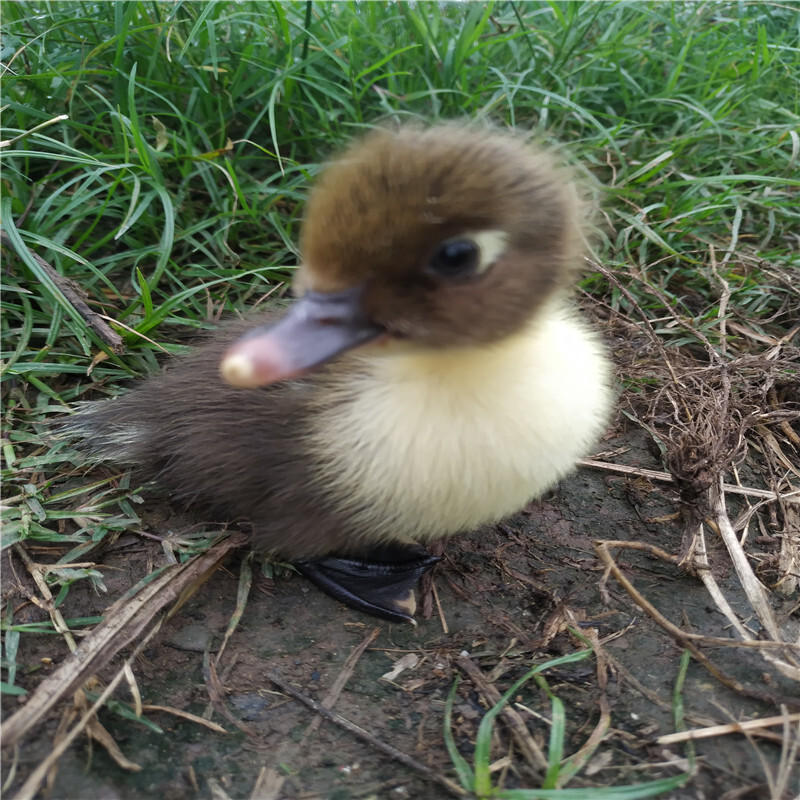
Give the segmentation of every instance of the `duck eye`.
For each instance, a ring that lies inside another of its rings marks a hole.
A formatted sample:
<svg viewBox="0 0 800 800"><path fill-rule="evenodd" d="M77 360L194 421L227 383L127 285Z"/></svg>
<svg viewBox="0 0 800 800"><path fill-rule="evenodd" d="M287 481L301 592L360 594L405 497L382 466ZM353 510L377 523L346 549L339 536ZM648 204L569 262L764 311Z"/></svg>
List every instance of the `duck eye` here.
<svg viewBox="0 0 800 800"><path fill-rule="evenodd" d="M481 260L481 252L477 243L471 239L463 238L446 240L438 249L428 263L428 271L445 278L461 278L470 276L479 268Z"/></svg>

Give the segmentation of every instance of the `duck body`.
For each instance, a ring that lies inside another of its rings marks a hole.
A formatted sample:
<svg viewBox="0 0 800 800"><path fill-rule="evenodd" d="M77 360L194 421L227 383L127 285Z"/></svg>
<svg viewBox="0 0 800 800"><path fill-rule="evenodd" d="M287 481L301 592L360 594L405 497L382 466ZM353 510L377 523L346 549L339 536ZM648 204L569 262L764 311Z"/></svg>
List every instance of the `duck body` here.
<svg viewBox="0 0 800 800"><path fill-rule="evenodd" d="M164 374L111 401L93 404L89 412L72 417L73 431L91 443L95 457L135 465L140 476L169 491L180 504L217 517L250 522L256 546L290 560L338 553L356 555L372 544L426 542L500 520L554 485L597 440L606 422L608 378L600 345L576 316L566 309L492 347L409 353L405 346L384 346L379 353L355 352L308 376L262 388L239 389L226 384L218 374L223 353L254 321L237 324L187 357L177 360Z"/></svg>
<svg viewBox="0 0 800 800"><path fill-rule="evenodd" d="M598 439L605 425L607 379L599 345L566 309L493 346L418 353L400 352L356 359L351 371L332 374L325 395L332 404L314 414L310 443L318 461L316 475L334 504L351 520L350 526L370 538L378 529L386 539L405 537L421 543L499 521L554 485Z"/></svg>
<svg viewBox="0 0 800 800"><path fill-rule="evenodd" d="M567 292L575 268L579 209L568 182L541 154L531 153L513 137L447 126L374 131L327 168L309 202L302 244L304 259L298 283L304 296L282 317L255 318L226 327L191 354L119 398L94 405L68 419L70 433L83 439L94 457L131 464L181 504L222 519L248 522L255 546L303 566L302 571L326 589L333 569L334 595L358 607L392 618L409 618L414 608L402 597L430 564L422 544L497 521L523 506L565 476L601 436L612 404L610 370L600 343L571 306ZM380 594L384 585L392 598L359 604L349 594Z"/></svg>

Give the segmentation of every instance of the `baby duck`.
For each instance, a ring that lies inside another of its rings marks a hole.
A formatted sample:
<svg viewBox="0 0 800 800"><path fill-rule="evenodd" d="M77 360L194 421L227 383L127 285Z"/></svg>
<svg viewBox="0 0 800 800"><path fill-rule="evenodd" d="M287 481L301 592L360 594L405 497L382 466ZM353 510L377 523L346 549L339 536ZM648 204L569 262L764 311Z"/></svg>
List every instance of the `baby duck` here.
<svg viewBox="0 0 800 800"><path fill-rule="evenodd" d="M423 547L427 542L498 521L553 486L602 435L612 404L610 370L601 344L569 303L569 290L579 267L581 208L574 187L548 154L537 152L512 135L451 124L375 128L325 166L308 201L301 240L302 261L295 281L299 297L280 320L249 320L224 329L195 352L117 399L93 404L66 423L96 457L130 464L185 506L252 525L254 546L291 562L317 585L351 606L388 619L413 621L415 581L436 561Z"/></svg>

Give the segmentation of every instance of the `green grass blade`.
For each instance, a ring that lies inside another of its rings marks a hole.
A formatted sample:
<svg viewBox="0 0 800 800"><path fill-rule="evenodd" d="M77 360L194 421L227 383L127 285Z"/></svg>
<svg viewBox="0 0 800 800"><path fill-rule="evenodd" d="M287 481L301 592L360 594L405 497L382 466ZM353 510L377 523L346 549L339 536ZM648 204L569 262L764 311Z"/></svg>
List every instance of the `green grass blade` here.
<svg viewBox="0 0 800 800"><path fill-rule="evenodd" d="M474 773L468 763L459 752L452 733L452 714L455 697L460 678L456 676L448 696L445 706L443 735L447 751L454 766L460 783L465 790L471 791L475 781Z"/></svg>

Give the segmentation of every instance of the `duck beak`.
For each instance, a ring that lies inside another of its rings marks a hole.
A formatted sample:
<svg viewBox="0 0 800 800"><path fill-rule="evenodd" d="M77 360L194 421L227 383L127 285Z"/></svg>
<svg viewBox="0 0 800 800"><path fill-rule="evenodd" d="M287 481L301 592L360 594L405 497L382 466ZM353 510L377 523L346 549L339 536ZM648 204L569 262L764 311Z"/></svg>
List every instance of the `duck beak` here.
<svg viewBox="0 0 800 800"><path fill-rule="evenodd" d="M343 352L373 340L385 333L384 329L369 320L364 313L361 301L364 289L362 285L338 292L328 293L309 291L293 304L286 315L275 324L256 328L231 345L223 357L220 367L222 378L231 385L244 388L255 388L299 376Z"/></svg>

